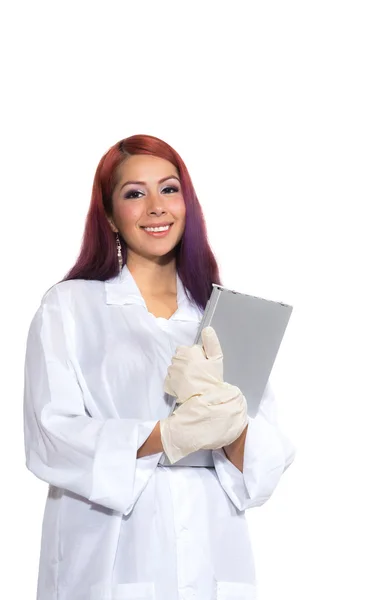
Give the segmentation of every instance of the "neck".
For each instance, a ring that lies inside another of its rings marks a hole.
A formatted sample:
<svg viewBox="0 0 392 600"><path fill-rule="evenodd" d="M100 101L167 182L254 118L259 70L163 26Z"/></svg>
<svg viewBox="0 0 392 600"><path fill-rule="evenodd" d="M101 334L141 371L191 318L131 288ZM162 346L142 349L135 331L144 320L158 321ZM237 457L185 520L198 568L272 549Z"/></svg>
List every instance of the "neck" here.
<svg viewBox="0 0 392 600"><path fill-rule="evenodd" d="M127 266L133 277L141 293L144 294L157 296L177 294L176 269L176 263L175 258L158 263L136 255L132 255L127 257Z"/></svg>

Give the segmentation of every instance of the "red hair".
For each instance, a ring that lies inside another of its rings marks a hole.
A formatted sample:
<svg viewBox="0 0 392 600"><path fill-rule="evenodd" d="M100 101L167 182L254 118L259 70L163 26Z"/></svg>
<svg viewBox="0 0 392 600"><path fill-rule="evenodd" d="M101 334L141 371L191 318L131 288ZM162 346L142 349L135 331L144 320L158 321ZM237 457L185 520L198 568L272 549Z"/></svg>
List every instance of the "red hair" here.
<svg viewBox="0 0 392 600"><path fill-rule="evenodd" d="M179 174L186 209L185 228L182 238L175 248L176 266L180 278L184 285L200 308L204 309L212 290L212 283L221 284L217 262L208 242L206 226L202 210L187 169L179 154L169 145L157 137L138 134L124 139L112 146L100 160L94 177L91 200L86 220L80 253L75 264L68 272L62 281L77 279L99 280L104 281L114 276L119 272L119 268L115 235L106 219L112 215L112 194L116 183L117 169L130 155L145 154L162 158L169 161L176 167ZM119 233L121 243L123 263L127 261L127 246Z"/></svg>

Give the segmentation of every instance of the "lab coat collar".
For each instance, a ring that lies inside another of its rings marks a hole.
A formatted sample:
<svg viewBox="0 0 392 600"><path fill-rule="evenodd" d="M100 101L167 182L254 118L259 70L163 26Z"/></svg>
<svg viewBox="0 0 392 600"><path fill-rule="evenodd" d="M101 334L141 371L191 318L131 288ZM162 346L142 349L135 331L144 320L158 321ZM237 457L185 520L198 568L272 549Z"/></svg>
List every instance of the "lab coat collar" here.
<svg viewBox="0 0 392 600"><path fill-rule="evenodd" d="M106 303L119 305L130 304L137 304L143 306L148 311L145 301L126 263L122 268L121 273L104 282L105 283ZM186 295L184 286L177 272L176 274L177 284L177 301L178 309L170 318L170 320L195 321L199 322L201 318L202 314L199 308L194 301L189 301Z"/></svg>

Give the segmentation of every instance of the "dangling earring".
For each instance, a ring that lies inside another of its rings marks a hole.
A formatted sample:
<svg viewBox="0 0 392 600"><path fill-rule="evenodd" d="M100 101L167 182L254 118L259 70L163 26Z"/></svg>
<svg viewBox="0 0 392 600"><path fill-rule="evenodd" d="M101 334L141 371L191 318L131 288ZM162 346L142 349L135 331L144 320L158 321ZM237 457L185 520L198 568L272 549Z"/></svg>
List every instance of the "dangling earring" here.
<svg viewBox="0 0 392 600"><path fill-rule="evenodd" d="M122 253L121 245L119 237L118 232L116 232L116 236L117 252L119 267L119 273L121 273L123 264Z"/></svg>

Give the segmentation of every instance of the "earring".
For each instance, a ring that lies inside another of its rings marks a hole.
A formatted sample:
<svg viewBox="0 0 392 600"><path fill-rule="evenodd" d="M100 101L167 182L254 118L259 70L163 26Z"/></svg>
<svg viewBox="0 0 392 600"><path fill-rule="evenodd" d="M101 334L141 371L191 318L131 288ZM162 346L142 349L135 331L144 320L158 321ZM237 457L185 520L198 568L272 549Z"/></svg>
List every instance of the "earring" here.
<svg viewBox="0 0 392 600"><path fill-rule="evenodd" d="M123 264L122 253L121 245L120 240L118 233L119 232L116 232L116 236L117 252L119 267L119 273L121 273Z"/></svg>

